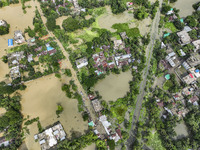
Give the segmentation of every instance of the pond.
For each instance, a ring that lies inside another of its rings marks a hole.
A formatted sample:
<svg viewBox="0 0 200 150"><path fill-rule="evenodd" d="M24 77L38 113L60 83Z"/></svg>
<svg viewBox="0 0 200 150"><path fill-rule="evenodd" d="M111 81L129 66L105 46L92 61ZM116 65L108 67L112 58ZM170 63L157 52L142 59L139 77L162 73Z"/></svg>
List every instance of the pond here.
<svg viewBox="0 0 200 150"><path fill-rule="evenodd" d="M132 79L131 71L126 71L128 72L122 72L118 75L115 74L111 74L104 79L99 81L95 86L94 89L99 92L102 97L102 99L108 102L111 101L115 101L119 98L124 97L125 95L129 90L129 81L133 80Z"/></svg>
<svg viewBox="0 0 200 150"><path fill-rule="evenodd" d="M141 21L137 21L134 17L132 12L126 11L122 13L116 15L112 13L111 8L108 6L106 6L106 8L107 12L98 19L98 23L101 28L104 28L110 30L111 32L115 32L115 29L112 28L112 25L118 23L129 23L129 27L131 28L138 27L140 29L140 33L143 35L144 35L149 32L150 26L149 26L151 23L151 19L149 18L147 18Z"/></svg>
<svg viewBox="0 0 200 150"><path fill-rule="evenodd" d="M189 15L191 15L194 10L192 6L194 4L200 1L198 0L178 0L173 7L178 8L176 9L180 9L180 12L179 13L180 17L185 17Z"/></svg>
<svg viewBox="0 0 200 150"><path fill-rule="evenodd" d="M177 135L176 139L177 138L178 139L188 136L187 128L185 124L183 123L179 123L181 124L177 124L175 128L175 131Z"/></svg>

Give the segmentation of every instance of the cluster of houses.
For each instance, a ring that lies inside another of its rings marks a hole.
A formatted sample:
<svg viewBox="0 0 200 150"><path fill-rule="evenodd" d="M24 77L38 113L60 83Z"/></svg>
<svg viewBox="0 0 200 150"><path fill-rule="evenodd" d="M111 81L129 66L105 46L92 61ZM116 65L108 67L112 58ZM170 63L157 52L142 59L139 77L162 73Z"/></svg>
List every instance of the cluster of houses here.
<svg viewBox="0 0 200 150"><path fill-rule="evenodd" d="M187 113L189 112L187 103L192 105L196 106L200 105L197 103L199 102L198 93L195 91L198 91L198 86L196 85L190 85L184 88L179 92L172 95L173 99L170 100L171 104L172 102L172 107L168 108L166 105L164 108L164 103L159 99L156 100L158 106L165 109L166 111L167 112L173 116L174 115L178 116L180 118L184 118ZM163 117L165 118L168 116L164 113Z"/></svg>
<svg viewBox="0 0 200 150"><path fill-rule="evenodd" d="M171 107L164 106L164 103L159 99L157 99L157 103L159 107L164 107L165 111L172 115L176 115L180 118L185 116L188 112L188 108L189 104L196 106L200 105L199 104L199 89L197 83L198 81L199 83L200 76L200 72L199 68L200 62L200 39L196 40L193 41L189 35L189 33L192 29L188 26L185 26L183 30L181 31L176 33L179 38L178 40L180 45L183 46L189 44L193 45L193 49L190 55L186 56L186 54L181 48L178 52L179 56L171 49L169 45L166 46L163 42L161 48L167 47L166 49L167 55L164 60L161 61L166 69L172 70L169 72L175 72L176 76L180 79L181 82L185 83L186 87L181 90L181 92L176 93L172 94L173 99L170 101L172 105ZM168 21L172 21L177 18L175 14L172 8L166 15L170 15L169 19L171 19ZM164 37L168 36L171 34L169 32L168 34L164 34ZM164 114L163 117L165 118L168 116ZM183 22L183 19L179 21Z"/></svg>
<svg viewBox="0 0 200 150"><path fill-rule="evenodd" d="M99 138L103 139L107 139L114 140L116 142L117 142L122 138L121 133L120 127L116 128L115 130L111 129L112 125L107 119L106 115L102 115L101 112L101 111L103 108L100 102L96 97L92 95L88 95L88 96L91 101L93 107L95 111L99 117L98 116L98 121L92 124L93 129L94 127L94 132Z"/></svg>
<svg viewBox="0 0 200 150"><path fill-rule="evenodd" d="M19 52L14 52L7 55L8 59L8 65L10 69L11 67L10 72L10 76L13 81L15 79L21 77L20 70L20 68L23 68L24 66L20 64L20 60L24 58L25 58L24 53L25 52L21 51Z"/></svg>
<svg viewBox="0 0 200 150"><path fill-rule="evenodd" d="M102 51L98 53L92 55L92 57L94 61L94 68L96 69L95 72L98 75L100 75L106 72L106 70L116 68L114 67L121 68L126 65L129 65L132 61L133 63L134 59L132 59L132 54L131 56L130 48L126 48L125 45L125 43L121 40L116 40L116 39L112 41L114 42L113 50L115 54L111 55L110 56L107 52L110 47L111 46L101 46L100 48ZM82 58L76 60L76 65L78 69L79 69L88 65L88 61L86 57L82 57ZM122 31L121 36L123 40L127 38L126 33ZM123 53L119 53L118 50L122 50L125 52Z"/></svg>
<svg viewBox="0 0 200 150"><path fill-rule="evenodd" d="M47 129L43 132L35 135L34 136L35 141L39 141L39 145L40 144L42 150L46 150L52 148L56 145L57 145L58 141L62 141L66 139L66 134L61 124L59 123Z"/></svg>

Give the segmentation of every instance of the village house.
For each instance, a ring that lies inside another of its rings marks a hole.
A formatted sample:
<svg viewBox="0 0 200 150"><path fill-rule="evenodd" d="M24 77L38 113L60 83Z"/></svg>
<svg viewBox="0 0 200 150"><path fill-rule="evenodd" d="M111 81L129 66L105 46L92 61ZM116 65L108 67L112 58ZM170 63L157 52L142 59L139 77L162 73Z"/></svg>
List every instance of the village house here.
<svg viewBox="0 0 200 150"><path fill-rule="evenodd" d="M11 68L10 71L10 76L12 79L13 80L19 77L21 77L20 70L19 71L19 66L15 66Z"/></svg>
<svg viewBox="0 0 200 150"><path fill-rule="evenodd" d="M198 103L199 99L196 95L192 97L188 100L188 102L194 104L192 105L198 106L199 104Z"/></svg>
<svg viewBox="0 0 200 150"><path fill-rule="evenodd" d="M22 31L18 30L16 31L15 31L14 35L14 39L15 43L20 44L25 42L25 39L24 39Z"/></svg>
<svg viewBox="0 0 200 150"><path fill-rule="evenodd" d="M23 58L25 57L24 54L24 52L22 51L18 52L10 53L7 55L8 59L8 66L11 67L17 65L19 65L19 61Z"/></svg>
<svg viewBox="0 0 200 150"><path fill-rule="evenodd" d="M173 95L173 99L176 101L182 100L184 98L181 93L177 93Z"/></svg>
<svg viewBox="0 0 200 150"><path fill-rule="evenodd" d="M192 67L194 67L200 64L200 55L197 53L191 53L189 58L186 60L188 64Z"/></svg>
<svg viewBox="0 0 200 150"><path fill-rule="evenodd" d="M183 45L189 44L191 40L189 35L184 29L183 31L177 32L177 36L178 35L180 39L180 43Z"/></svg>
<svg viewBox="0 0 200 150"><path fill-rule="evenodd" d="M38 140L42 150L46 150L51 148L55 146L58 142L58 141L62 141L65 140L66 136L66 134L61 124L60 123L52 127L47 129L43 132L36 135L34 137L35 140Z"/></svg>
<svg viewBox="0 0 200 150"><path fill-rule="evenodd" d="M127 54L123 55L115 56L115 61L116 65L120 68L125 65L127 65L133 61L131 59L132 55L130 54Z"/></svg>
<svg viewBox="0 0 200 150"><path fill-rule="evenodd" d="M125 43L121 40L114 40L114 50L124 49L125 47Z"/></svg>
<svg viewBox="0 0 200 150"><path fill-rule="evenodd" d="M81 58L76 60L76 65L79 70L81 68L88 65L88 62L86 57Z"/></svg>
<svg viewBox="0 0 200 150"><path fill-rule="evenodd" d="M184 26L184 29L183 30L187 32L190 32L192 29L188 26Z"/></svg>
<svg viewBox="0 0 200 150"><path fill-rule="evenodd" d="M2 146L6 147L9 146L10 142L8 139L7 141L5 137L0 137L0 147Z"/></svg>
<svg viewBox="0 0 200 150"><path fill-rule="evenodd" d="M194 52L196 53L198 49L199 51L200 47L200 39L197 40L192 42L192 43L195 47Z"/></svg>
<svg viewBox="0 0 200 150"><path fill-rule="evenodd" d="M4 20L0 20L0 26L2 26L6 27L7 26L7 22Z"/></svg>
<svg viewBox="0 0 200 150"><path fill-rule="evenodd" d="M97 99L91 101L94 109L96 113L100 112L102 109L102 107L99 100Z"/></svg>
<svg viewBox="0 0 200 150"><path fill-rule="evenodd" d="M35 38L31 38L27 40L28 46L32 46L36 44L35 42Z"/></svg>
<svg viewBox="0 0 200 150"><path fill-rule="evenodd" d="M188 87L183 88L182 93L183 95L188 96L193 94L194 92L194 88L192 86L188 86Z"/></svg>
<svg viewBox="0 0 200 150"><path fill-rule="evenodd" d="M127 37L126 32L121 32L120 35L123 40L128 39L128 35Z"/></svg>
<svg viewBox="0 0 200 150"><path fill-rule="evenodd" d="M171 67L175 67L176 66L175 61L176 57L176 53L174 52L169 53L165 58L167 62L168 60L168 64L169 63Z"/></svg>

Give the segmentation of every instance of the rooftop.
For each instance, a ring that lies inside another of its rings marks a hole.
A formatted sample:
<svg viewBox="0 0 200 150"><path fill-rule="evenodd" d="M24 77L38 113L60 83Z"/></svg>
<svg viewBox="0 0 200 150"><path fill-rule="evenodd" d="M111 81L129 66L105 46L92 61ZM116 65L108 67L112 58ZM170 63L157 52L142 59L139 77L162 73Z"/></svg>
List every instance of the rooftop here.
<svg viewBox="0 0 200 150"><path fill-rule="evenodd" d="M177 32L177 34L179 37L182 44L186 44L190 43L191 40L189 35L184 29L183 31Z"/></svg>

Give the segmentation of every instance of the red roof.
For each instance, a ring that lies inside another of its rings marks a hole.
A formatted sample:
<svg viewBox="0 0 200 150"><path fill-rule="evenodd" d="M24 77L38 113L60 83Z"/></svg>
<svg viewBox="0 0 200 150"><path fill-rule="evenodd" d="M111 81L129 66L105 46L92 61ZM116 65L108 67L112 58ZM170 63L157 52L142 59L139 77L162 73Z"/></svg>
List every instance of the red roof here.
<svg viewBox="0 0 200 150"><path fill-rule="evenodd" d="M116 129L116 133L118 134L120 138L122 138L121 131L120 129Z"/></svg>
<svg viewBox="0 0 200 150"><path fill-rule="evenodd" d="M191 73L189 74L191 78L194 78L192 74Z"/></svg>

